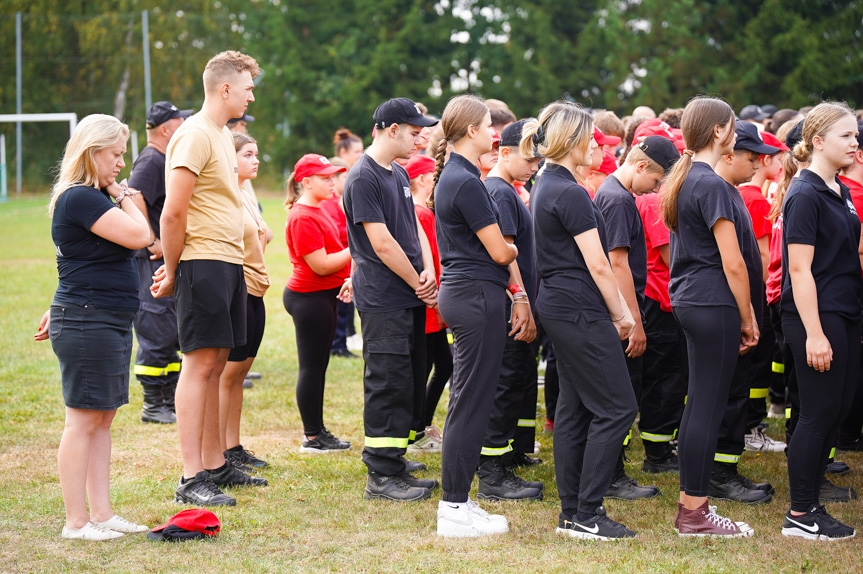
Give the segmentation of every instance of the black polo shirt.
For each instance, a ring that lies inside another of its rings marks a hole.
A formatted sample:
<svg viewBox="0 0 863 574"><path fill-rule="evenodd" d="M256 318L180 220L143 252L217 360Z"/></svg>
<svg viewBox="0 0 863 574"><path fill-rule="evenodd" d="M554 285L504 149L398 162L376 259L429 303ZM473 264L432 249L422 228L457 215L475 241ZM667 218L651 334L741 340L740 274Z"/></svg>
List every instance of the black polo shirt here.
<svg viewBox="0 0 863 574"><path fill-rule="evenodd" d="M647 251L643 224L633 195L615 176L609 175L596 191L594 201L602 213L605 222L609 251L624 246L628 251L628 261L636 293L641 301L643 301L647 280Z"/></svg>
<svg viewBox="0 0 863 574"><path fill-rule="evenodd" d="M516 261L523 281L524 287L532 306L535 306L537 282L533 224L530 212L527 207L518 195L515 187L499 177L487 177L484 183L498 209L501 233L505 236L514 236L514 242L518 249L518 255Z"/></svg>
<svg viewBox="0 0 863 574"><path fill-rule="evenodd" d="M609 312L574 237L592 229L597 229L604 252L608 250L605 226L601 212L591 199L587 191L577 183L572 173L564 167L554 164L546 164L546 168L531 193L531 209L534 223L537 263L540 282L536 308L538 316L572 321L576 321L583 317L588 320L609 319Z"/></svg>
<svg viewBox="0 0 863 574"><path fill-rule="evenodd" d="M705 162L693 162L692 167L678 195L678 231L670 233L670 254L671 258L669 292L672 307L707 306L729 306L738 308L725 275L718 246L712 229L715 223L721 218L731 221L735 227L738 243L742 245L744 226L741 212L735 205L728 184Z"/></svg>
<svg viewBox="0 0 863 574"><path fill-rule="evenodd" d="M166 158L165 154L150 146L146 146L138 156L133 166L128 182L129 187L140 191L146 203L148 221L154 233L156 238L160 238L160 219L163 209L166 194L165 187L165 168ZM136 257L147 258L151 255L147 248L143 248L136 251Z"/></svg>
<svg viewBox="0 0 863 574"><path fill-rule="evenodd" d="M860 220L852 201L849 188L836 179L840 187L841 195L834 193L816 173L803 169L790 186L782 209L783 225L782 256L784 262L788 261L788 244L799 244L812 245L815 249L811 269L816 288L819 313L835 313L852 320L858 320L862 315L860 299L863 288L863 280L858 250L861 228ZM798 313L787 265L783 263L780 311Z"/></svg>
<svg viewBox="0 0 863 574"><path fill-rule="evenodd" d="M435 187L434 196L437 239L442 268L441 283L456 280L474 280L491 281L506 288L509 280L509 267L496 264L476 234L480 229L499 222L497 207L480 179L480 170L461 155L453 152L443 169Z"/></svg>
<svg viewBox="0 0 863 574"><path fill-rule="evenodd" d="M418 235L416 218L407 172L396 163L391 164L391 170L386 170L365 153L349 171L344 186L343 203L346 216L349 248L356 267L353 273L354 300L358 310L372 312L383 312L416 307L424 305L417 297L413 288L384 264L374 250L362 223L385 223L390 233L405 253L414 268L419 274L422 270L422 251Z"/></svg>
<svg viewBox="0 0 863 574"><path fill-rule="evenodd" d="M755 235L751 215L739 190L734 186L726 182L740 222L738 234L739 247L746 266L749 280L750 298L760 331L763 325L763 303L764 295L763 267L760 250Z"/></svg>

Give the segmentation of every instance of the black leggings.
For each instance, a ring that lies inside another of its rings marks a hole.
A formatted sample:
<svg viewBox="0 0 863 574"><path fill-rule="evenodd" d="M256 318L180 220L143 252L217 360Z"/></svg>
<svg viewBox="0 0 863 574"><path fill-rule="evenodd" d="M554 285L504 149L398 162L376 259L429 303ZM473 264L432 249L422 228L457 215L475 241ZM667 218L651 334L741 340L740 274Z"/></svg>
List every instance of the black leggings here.
<svg viewBox="0 0 863 574"><path fill-rule="evenodd" d="M833 358L829 370L822 373L807 365L806 340L806 331L798 314L782 312L782 325L786 342L794 356L800 403L799 419L788 448L789 486L792 512L806 512L817 503L821 478L824 474L829 454L835 442L839 425L847 415L853 401L860 367L861 345L861 325L859 320L850 320L833 313L820 313L821 327L832 348Z"/></svg>
<svg viewBox="0 0 863 574"><path fill-rule="evenodd" d="M283 303L288 313L292 316L295 329L298 358L298 376L296 390L296 401L303 423L305 436L315 436L323 430L323 402L326 372L330 356L330 351L337 322L336 299L339 288L310 292L295 292L285 287L283 294Z"/></svg>
<svg viewBox="0 0 863 574"><path fill-rule="evenodd" d="M436 332L426 334L426 378L428 382L426 387L424 403L421 423L423 427L414 429L419 432L432 425L434 415L443 391L453 372L453 359L448 340L446 328Z"/></svg>
<svg viewBox="0 0 863 574"><path fill-rule="evenodd" d="M689 371L688 396L680 426L679 443L680 490L689 496L698 497L707 496L720 425L726 408L732 379L737 363L740 340L740 322L738 309L728 306L704 306L700 307L677 307L672 310L687 339Z"/></svg>

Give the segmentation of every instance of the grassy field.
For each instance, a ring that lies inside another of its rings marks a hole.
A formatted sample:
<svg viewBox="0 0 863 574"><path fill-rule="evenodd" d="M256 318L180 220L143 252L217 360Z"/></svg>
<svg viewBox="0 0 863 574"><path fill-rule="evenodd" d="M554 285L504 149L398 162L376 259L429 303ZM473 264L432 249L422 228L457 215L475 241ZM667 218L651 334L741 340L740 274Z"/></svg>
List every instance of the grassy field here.
<svg viewBox="0 0 863 574"><path fill-rule="evenodd" d="M778 490L773 503L756 507L719 503L719 512L750 523L756 530L755 538L723 541L679 539L672 528L677 488L676 476L648 477L640 473L641 443L637 440L630 454L629 475L662 488L662 497L636 503L608 501L609 514L638 532L637 539L618 544L591 544L558 537L554 532L559 508L551 457L552 436L539 434L544 464L523 475L546 483L546 500L523 504L482 504L509 517L511 529L509 535L469 541L446 541L434 536L438 496L418 504L370 503L362 499L365 470L360 458L362 443L362 362L337 358L330 366L325 411L327 427L355 445L350 452L316 457L297 453L302 429L294 398L296 365L293 327L280 299L290 266L282 237L285 219L277 196L263 196L264 216L277 235L266 256L273 287L265 298L269 312L266 335L255 368L265 377L246 393L243 443L272 464L261 474L269 480L269 487L234 491L238 506L217 510L223 531L216 541L177 545L152 543L143 536L129 536L112 543L62 541L63 507L56 467L56 450L63 427L63 405L56 361L49 343L34 343L32 336L56 286L56 268L44 198L15 199L0 208L0 313L0 572L266 572L301 571L428 572L781 572L860 572L863 561L863 535L846 542L816 543L786 539L779 534L789 492L783 454L744 455L742 471L755 479L771 481ZM140 386L132 379L131 404L120 409L113 426L112 499L116 513L155 527L183 508L173 504L173 491L181 470L175 426L143 425L138 420L141 405ZM863 500L830 507L831 513L846 522L863 528ZM855 471L834 481L863 490L863 454L842 455ZM439 478L440 455L423 455L429 470L421 475ZM445 394L435 421L442 424L446 403ZM768 433L781 438L780 425L773 421Z"/></svg>

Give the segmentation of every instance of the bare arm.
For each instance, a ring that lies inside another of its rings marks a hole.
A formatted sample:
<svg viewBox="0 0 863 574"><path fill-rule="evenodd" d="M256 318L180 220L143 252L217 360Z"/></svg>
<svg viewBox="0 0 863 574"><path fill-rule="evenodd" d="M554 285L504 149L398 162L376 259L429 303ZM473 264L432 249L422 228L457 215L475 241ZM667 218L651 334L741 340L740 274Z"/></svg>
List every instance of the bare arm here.
<svg viewBox="0 0 863 574"><path fill-rule="evenodd" d="M137 249L145 247L150 244L150 228L145 218L132 200L126 195L119 204L120 209L110 209L106 212L91 226L90 231L102 238L129 249ZM116 198L121 192L119 185L115 182L110 185L107 190L111 196Z"/></svg>
<svg viewBox="0 0 863 574"><path fill-rule="evenodd" d="M807 364L819 371L829 371L833 355L832 348L822 329L818 307L817 290L811 270L811 266L814 256L814 246L802 244L788 244L788 259L787 263L793 292L795 305L805 329L807 337L806 344Z"/></svg>
<svg viewBox="0 0 863 574"><path fill-rule="evenodd" d="M517 296L512 305L511 324L512 328L508 335L520 341L531 342L536 338L536 326L529 300L525 294L524 296ZM510 274L509 285L518 285L524 293L524 284L517 261L515 259L509 266ZM510 235L504 237L507 243L513 244L515 237Z"/></svg>
<svg viewBox="0 0 863 574"><path fill-rule="evenodd" d="M670 268L670 249L668 244L666 244L657 248L663 261L666 265L666 266Z"/></svg>
<svg viewBox="0 0 863 574"><path fill-rule="evenodd" d="M148 244L147 248L151 255L150 260L157 260L162 258L162 251L161 242L159 238L155 236L155 233L150 225L146 201L142 193L138 193L131 197L141 212L150 229L150 244Z"/></svg>
<svg viewBox="0 0 863 574"><path fill-rule="evenodd" d="M376 254L387 267L406 282L414 291L420 287L420 279L418 274L401 247L393 237L384 223L374 222L364 222L363 227Z"/></svg>
<svg viewBox="0 0 863 574"><path fill-rule="evenodd" d="M432 307L436 306L437 286L437 282L435 274L434 261L429 240L420 222L418 217L415 216L418 234L421 246L423 265L423 270L420 274L419 278L421 286L416 291L418 297Z"/></svg>
<svg viewBox="0 0 863 574"><path fill-rule="evenodd" d="M338 252L328 254L324 247L313 252L303 256L303 258L312 270L317 274L323 276L329 275L340 270L350 263L351 259L349 249L345 248Z"/></svg>
<svg viewBox="0 0 863 574"><path fill-rule="evenodd" d="M629 344L625 352L629 357L634 358L642 355L646 349L646 337L643 326L633 279L628 259L629 248L619 247L609 251L609 257L612 269L619 289L633 318L635 325L632 333L629 338Z"/></svg>
<svg viewBox="0 0 863 574"><path fill-rule="evenodd" d="M757 342L756 328L752 314L748 275L745 263L741 254L733 222L721 217L714 225L712 229L718 246L725 276L737 304L741 323L741 347L752 348Z"/></svg>
<svg viewBox="0 0 863 574"><path fill-rule="evenodd" d="M500 265L508 265L514 261L518 254L518 248L513 244L507 243L503 236L497 223L493 223L478 230L476 234L479 239L494 262Z"/></svg>
<svg viewBox="0 0 863 574"><path fill-rule="evenodd" d="M622 296L621 295L610 264L605 254L597 228L588 230L573 237L584 258L589 271L601 294L621 340L628 338L634 326L634 322Z"/></svg>
<svg viewBox="0 0 863 574"><path fill-rule="evenodd" d="M154 297L168 296L173 293L175 274L184 246L188 212L188 207L198 176L184 166L172 170L167 188L165 201L160 221L161 234L164 262L163 268L156 272L157 278L151 289Z"/></svg>
<svg viewBox="0 0 863 574"><path fill-rule="evenodd" d="M769 248L770 236L766 235L758 239L757 240L758 245L762 262L763 280L766 284L768 277L768 269L770 258Z"/></svg>

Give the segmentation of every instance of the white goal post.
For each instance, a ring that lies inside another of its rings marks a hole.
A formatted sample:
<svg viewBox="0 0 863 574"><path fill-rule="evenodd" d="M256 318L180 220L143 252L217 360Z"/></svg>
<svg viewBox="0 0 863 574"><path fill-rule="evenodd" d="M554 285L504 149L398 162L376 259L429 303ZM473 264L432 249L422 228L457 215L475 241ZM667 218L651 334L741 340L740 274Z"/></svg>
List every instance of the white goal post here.
<svg viewBox="0 0 863 574"><path fill-rule="evenodd" d="M70 137L77 124L77 114L73 113L34 113L30 114L0 114L0 122L10 123L31 122L68 122ZM5 201L8 197L8 186L6 174L5 154L5 138L3 138L2 146L3 148L0 152L0 159L2 159L0 170L2 177L0 177L0 202ZM21 174L17 172L18 188L20 189ZM17 150L19 157L23 150Z"/></svg>

